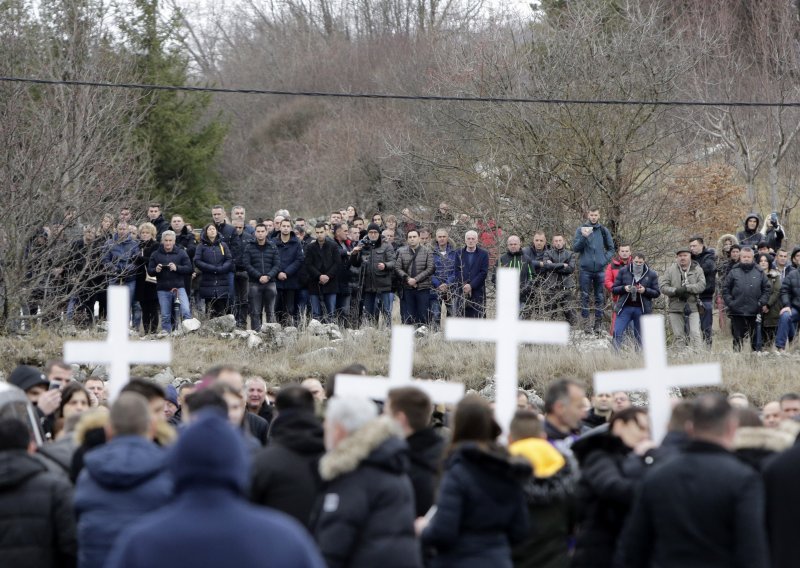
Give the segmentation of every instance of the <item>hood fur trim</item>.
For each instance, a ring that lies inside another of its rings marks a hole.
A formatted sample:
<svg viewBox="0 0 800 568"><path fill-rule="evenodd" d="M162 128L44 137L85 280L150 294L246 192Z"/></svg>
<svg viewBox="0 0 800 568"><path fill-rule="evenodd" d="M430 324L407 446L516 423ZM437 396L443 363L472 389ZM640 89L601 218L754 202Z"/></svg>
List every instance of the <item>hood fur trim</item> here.
<svg viewBox="0 0 800 568"><path fill-rule="evenodd" d="M93 409L84 413L80 418L74 430L74 439L77 447L82 445L85 439L86 433L92 430L105 427L110 421L108 410Z"/></svg>
<svg viewBox="0 0 800 568"><path fill-rule="evenodd" d="M398 423L389 417L383 416L369 422L351 434L340 443L338 447L324 455L319 464L320 475L324 481L330 481L338 477L356 470L362 461L374 450L389 438L394 437L403 438L402 430Z"/></svg>
<svg viewBox="0 0 800 568"><path fill-rule="evenodd" d="M786 450L794 444L796 435L779 428L755 427L742 427L737 430L734 442L734 446L736 450L749 449L763 449L775 452L780 452Z"/></svg>

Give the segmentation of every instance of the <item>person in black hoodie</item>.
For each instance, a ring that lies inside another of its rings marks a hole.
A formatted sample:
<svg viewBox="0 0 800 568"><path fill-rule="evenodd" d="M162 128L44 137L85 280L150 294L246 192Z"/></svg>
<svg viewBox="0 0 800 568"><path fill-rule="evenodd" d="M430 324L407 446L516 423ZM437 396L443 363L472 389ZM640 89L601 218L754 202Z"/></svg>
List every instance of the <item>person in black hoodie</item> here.
<svg viewBox="0 0 800 568"><path fill-rule="evenodd" d="M46 466L31 455L35 450L35 445L31 442L30 433L25 423L15 418L0 419L0 558L3 566L18 568L48 568L76 566L77 552L76 527L72 509L72 488L66 477L48 472Z"/></svg>
<svg viewBox="0 0 800 568"><path fill-rule="evenodd" d="M736 234L739 244L742 248L749 247L755 249L758 243L762 240L763 236L759 231L759 226L761 225L762 219L760 215L756 213L750 213L745 219L743 223L744 228Z"/></svg>
<svg viewBox="0 0 800 568"><path fill-rule="evenodd" d="M447 459L437 501L437 509L432 518L420 517L415 524L424 545L436 547L437 555L430 565L435 568L457 566L461 568L512 568L511 547L529 537L528 515L522 484L532 475L532 467L525 458L512 458L504 448L495 441L502 431L492 417L492 410L486 401L476 396L468 396L458 403L455 413L452 444Z"/></svg>
<svg viewBox="0 0 800 568"><path fill-rule="evenodd" d="M646 412L643 408L631 407L613 415L607 432L583 437L573 444L572 450L580 465L581 475L577 491L577 498L581 508L579 516L581 520L576 542L575 552L571 564L572 568L588 567L595 568L611 567L617 541L634 500L637 486L645 471L643 456L656 445L649 438L649 429Z"/></svg>
<svg viewBox="0 0 800 568"><path fill-rule="evenodd" d="M254 458L252 474L251 502L278 510L295 518L307 527L321 483L317 469L318 463L325 450L322 424L315 414L314 398L308 390L298 385L288 385L280 390L275 401L276 416L271 423L269 446L259 451Z"/></svg>
<svg viewBox="0 0 800 568"><path fill-rule="evenodd" d="M414 387L403 387L390 390L384 412L399 423L405 435L409 450L410 467L409 474L414 490L415 497L416 517L424 516L434 504L439 471L444 454L445 439L430 425L434 406L427 394Z"/></svg>
<svg viewBox="0 0 800 568"><path fill-rule="evenodd" d="M692 260L698 263L704 272L706 287L699 295L698 302L703 304L703 312L700 316L701 329L705 343L710 347L712 343L713 309L714 295L716 288L716 271L717 259L715 250L705 246L703 237L698 235L690 237L689 244L689 248L691 252Z"/></svg>
<svg viewBox="0 0 800 568"><path fill-rule="evenodd" d="M413 489L406 473L408 467L407 450L399 425L387 416L377 418L376 404L365 398L349 398L335 397L327 405L325 427L326 455L320 460L319 471L325 484L312 524L313 532L322 554L329 567L368 568L413 568L421 566L420 550L414 534L414 504Z"/></svg>

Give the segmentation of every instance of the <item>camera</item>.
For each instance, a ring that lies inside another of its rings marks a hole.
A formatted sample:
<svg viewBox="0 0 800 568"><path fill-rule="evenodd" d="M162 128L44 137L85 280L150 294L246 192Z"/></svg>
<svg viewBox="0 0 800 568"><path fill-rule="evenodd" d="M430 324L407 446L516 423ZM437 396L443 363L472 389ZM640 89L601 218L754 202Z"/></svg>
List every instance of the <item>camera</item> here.
<svg viewBox="0 0 800 568"><path fill-rule="evenodd" d="M358 241L358 246L364 247L371 244L373 242L368 238L370 237L366 236L362 238L362 239Z"/></svg>
<svg viewBox="0 0 800 568"><path fill-rule="evenodd" d="M770 221L773 226L777 226L778 224L778 216L777 212L772 212L770 216Z"/></svg>

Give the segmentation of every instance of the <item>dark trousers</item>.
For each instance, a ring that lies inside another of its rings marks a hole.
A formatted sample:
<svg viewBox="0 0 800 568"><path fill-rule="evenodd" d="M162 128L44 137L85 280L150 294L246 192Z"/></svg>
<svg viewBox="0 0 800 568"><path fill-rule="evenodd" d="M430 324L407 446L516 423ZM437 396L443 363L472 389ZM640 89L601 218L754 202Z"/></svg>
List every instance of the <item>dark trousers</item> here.
<svg viewBox="0 0 800 568"><path fill-rule="evenodd" d="M400 302L401 316L402 322L407 325L422 324L426 323L429 302L430 290L427 289L421 290L413 288L405 288Z"/></svg>
<svg viewBox="0 0 800 568"><path fill-rule="evenodd" d="M276 284L273 280L265 284L254 282L249 282L249 303L251 324L251 328L259 332L262 324L262 311L266 311L267 315L267 321L271 323L275 322L275 306L277 294Z"/></svg>
<svg viewBox="0 0 800 568"><path fill-rule="evenodd" d="M228 307L228 297L223 297L221 298L216 298L212 299L206 298L205 301L207 315L212 318L220 317L226 315Z"/></svg>
<svg viewBox="0 0 800 568"><path fill-rule="evenodd" d="M604 280L604 271L594 272L580 270L579 280L581 300L581 315L584 320L588 319L590 315L590 298L594 299L595 326L598 327L602 321L605 301Z"/></svg>
<svg viewBox="0 0 800 568"><path fill-rule="evenodd" d="M731 326L733 337L733 347L736 352L741 351L744 338L749 335L752 351L759 351L761 347L757 344L756 331L756 316L741 316L731 315Z"/></svg>
<svg viewBox="0 0 800 568"><path fill-rule="evenodd" d="M277 295L275 312L278 322L283 325L296 326L296 319L297 309L296 300L297 290L293 289L277 289Z"/></svg>
<svg viewBox="0 0 800 568"><path fill-rule="evenodd" d="M249 280L247 272L242 271L235 274L234 283L233 313L236 319L237 327L242 328L246 328L248 312L248 306Z"/></svg>
<svg viewBox="0 0 800 568"><path fill-rule="evenodd" d="M564 319L572 326L576 324L576 316L574 306L574 298L573 289L563 289L559 290L554 290L550 311L552 316L556 318L560 317L563 314Z"/></svg>

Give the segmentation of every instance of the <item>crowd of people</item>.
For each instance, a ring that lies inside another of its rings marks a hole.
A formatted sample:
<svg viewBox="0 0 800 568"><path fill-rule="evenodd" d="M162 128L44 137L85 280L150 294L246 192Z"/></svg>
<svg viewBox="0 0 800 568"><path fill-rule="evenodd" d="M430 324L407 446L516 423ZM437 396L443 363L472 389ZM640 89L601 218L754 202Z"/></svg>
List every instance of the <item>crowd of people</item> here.
<svg viewBox="0 0 800 568"><path fill-rule="evenodd" d="M453 407L435 406L424 392L412 386L392 389L384 401L335 396L335 376L269 388L259 376L244 377L235 366L214 367L197 380L163 386L142 378L133 378L110 404L104 379L91 375L75 380L73 368L60 361L49 361L44 369L17 366L0 392L0 559L4 566L45 568L53 566L152 568L172 566L417 567L613 567L794 568L794 516L800 502L796 479L800 466L800 395L791 392L757 410L743 394L705 394L691 400L675 400L665 440L651 440L647 408L633 406L626 392L587 394L583 384L570 379L553 380L540 401L520 390L516 412L504 435L494 419L491 401L470 393ZM340 372L365 373L357 364Z"/></svg>
<svg viewBox="0 0 800 568"><path fill-rule="evenodd" d="M399 321L438 328L444 316L485 318L488 290L499 266L520 270L520 313L523 318L563 319L586 334L610 335L618 348L627 340L640 344L640 317L653 311L656 299L662 296L675 342L698 349L712 344L715 309L719 316L719 329L731 329L734 349L741 350L746 338L755 352L769 346L781 351L796 334L800 310L800 245L789 253L784 246L785 233L774 213L763 222L759 214L748 215L740 233L721 235L716 249L708 247L702 235L690 235L660 276L642 251L634 251L626 242L619 242L600 221L600 209L590 207L568 246L568 234L534 231L529 246L516 234L507 235L495 224L452 215L444 202L428 222L418 221L408 208L398 217L377 212L365 220L352 205L311 224L280 209L272 219L247 219L245 207L233 206L229 216L222 205L212 207L210 223L195 230L177 213L167 222L158 203L147 208L147 221L136 227L131 210L124 207L117 218L106 214L98 227L86 225L65 259L50 266L70 292L63 311L70 322L105 313L105 287L119 283L131 289L132 328L145 334L173 332L179 320L204 312L210 317L233 313L238 327L260 330L264 321L298 326L312 318L353 327L369 324L391 325L395 300L399 298ZM37 235L35 246L46 247L51 228ZM36 314L36 302L45 292L34 290L30 308ZM57 235L69 234L61 224ZM46 285L58 287L51 278Z"/></svg>

